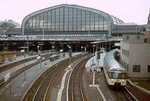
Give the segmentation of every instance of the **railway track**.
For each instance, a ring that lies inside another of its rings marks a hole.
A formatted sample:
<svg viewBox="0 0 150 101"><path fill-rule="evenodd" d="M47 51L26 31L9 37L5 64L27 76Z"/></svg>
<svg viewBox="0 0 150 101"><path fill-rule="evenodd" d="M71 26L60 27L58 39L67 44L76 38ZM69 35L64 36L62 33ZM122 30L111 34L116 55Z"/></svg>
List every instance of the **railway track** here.
<svg viewBox="0 0 150 101"><path fill-rule="evenodd" d="M36 59L36 57L33 57L25 59L18 61L14 62L10 64L5 65L0 68L1 72L0 73L13 68L21 64L26 63L30 61L32 61ZM26 70L38 64L40 62L38 61L35 62L24 67L15 71L15 72L10 75L10 81L11 81L20 74ZM3 87L4 85L3 86L4 82L4 78L1 78L0 81L0 87ZM42 56L46 58L41 61L41 62L49 59L48 56L49 55L44 55ZM6 85L8 83L10 83L6 81L5 84Z"/></svg>
<svg viewBox="0 0 150 101"><path fill-rule="evenodd" d="M101 87L102 91L105 91L110 90L107 92L111 92L111 95L113 96L108 96L108 98L108 99L107 99L107 97L105 98L108 100L109 98L110 99L113 101L141 101L139 100L138 100L133 96L131 92L126 89L126 85L125 87L117 86L109 86L106 81L106 79L104 75L104 71L103 73L102 71L101 78L103 78L99 83L97 80L97 83L101 86L102 86L107 85L104 87L104 89ZM103 85L101 85L102 83L103 81ZM106 95L104 92L105 96L106 96L108 95ZM109 89L106 89L107 88Z"/></svg>
<svg viewBox="0 0 150 101"><path fill-rule="evenodd" d="M116 86L105 86L108 87L112 94L112 97L108 98L111 99L113 101L139 101L136 99L135 98L132 94L133 93L131 93L128 91L127 91L126 87ZM108 101L107 97L106 98ZM106 97L106 94L105 95Z"/></svg>
<svg viewBox="0 0 150 101"><path fill-rule="evenodd" d="M116 97L117 101L137 101L139 100L136 100L134 96L128 91L127 91L126 87L117 87L118 91L117 93L116 91ZM123 94L124 96L126 98L123 98ZM127 100L125 100L125 99L126 99Z"/></svg>
<svg viewBox="0 0 150 101"><path fill-rule="evenodd" d="M128 100L129 101L148 101L148 100L150 97L150 95L149 95L145 93L140 91L141 90L136 89L133 87L129 85L126 86L121 88L121 90ZM123 100L119 100L117 101L121 101ZM139 92L140 92L140 93L139 94ZM144 97L143 98L143 96L144 96Z"/></svg>
<svg viewBox="0 0 150 101"><path fill-rule="evenodd" d="M20 56L24 53L19 52L21 51L17 51L15 52L0 52L0 59L7 58L15 55Z"/></svg>
<svg viewBox="0 0 150 101"><path fill-rule="evenodd" d="M83 59L73 70L70 77L68 91L68 97L67 101L87 101L87 99L85 95L84 94L83 88L82 85L82 78L83 70L87 61L90 57L87 57Z"/></svg>
<svg viewBox="0 0 150 101"><path fill-rule="evenodd" d="M32 60L35 60L36 58L36 56L34 56L34 57L22 59L23 60L16 61L9 64L4 65L0 67L0 73L12 68L18 65L28 62ZM47 53L46 55L42 55L42 57L48 57Z"/></svg>
<svg viewBox="0 0 150 101"><path fill-rule="evenodd" d="M70 59L65 59L67 60L64 60L51 67L40 76L34 83L30 89L29 89L24 98L23 101L48 101L52 98L50 98L51 91L53 87L54 81L56 81L58 76L60 76L61 73L64 72L65 68L68 66L69 60ZM78 59L79 58L83 57L81 56L76 56L75 58L74 56L71 60L71 62L72 62Z"/></svg>
<svg viewBox="0 0 150 101"><path fill-rule="evenodd" d="M124 93L129 100L130 101L138 101L136 97L126 88L128 87L124 87Z"/></svg>
<svg viewBox="0 0 150 101"><path fill-rule="evenodd" d="M36 59L36 57L33 57L29 58L17 61L13 62L9 64L4 65L0 67L0 73L12 68L23 63L29 62L30 61Z"/></svg>

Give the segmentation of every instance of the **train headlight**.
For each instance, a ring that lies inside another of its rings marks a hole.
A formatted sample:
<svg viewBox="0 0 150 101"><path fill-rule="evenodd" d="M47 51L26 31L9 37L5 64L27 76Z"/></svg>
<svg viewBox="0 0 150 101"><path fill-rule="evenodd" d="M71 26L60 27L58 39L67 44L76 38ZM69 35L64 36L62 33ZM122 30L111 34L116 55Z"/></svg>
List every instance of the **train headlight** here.
<svg viewBox="0 0 150 101"><path fill-rule="evenodd" d="M124 81L126 80L122 80L122 83L126 82Z"/></svg>
<svg viewBox="0 0 150 101"><path fill-rule="evenodd" d="M113 81L115 80L111 79L111 83L113 83Z"/></svg>

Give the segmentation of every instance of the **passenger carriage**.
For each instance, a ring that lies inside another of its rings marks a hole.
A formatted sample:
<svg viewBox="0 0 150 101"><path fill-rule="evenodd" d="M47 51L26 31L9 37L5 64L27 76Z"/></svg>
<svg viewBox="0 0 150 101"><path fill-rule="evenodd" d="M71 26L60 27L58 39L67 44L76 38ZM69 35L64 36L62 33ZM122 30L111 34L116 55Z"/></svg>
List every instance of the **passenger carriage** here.
<svg viewBox="0 0 150 101"><path fill-rule="evenodd" d="M126 68L125 68L120 64L118 62L115 58L114 56L115 52L119 51L116 49L114 50L113 50L107 53L106 54L104 58L104 73L107 80L108 85L112 85L113 86L115 85L126 86L128 77L127 75L127 71Z"/></svg>

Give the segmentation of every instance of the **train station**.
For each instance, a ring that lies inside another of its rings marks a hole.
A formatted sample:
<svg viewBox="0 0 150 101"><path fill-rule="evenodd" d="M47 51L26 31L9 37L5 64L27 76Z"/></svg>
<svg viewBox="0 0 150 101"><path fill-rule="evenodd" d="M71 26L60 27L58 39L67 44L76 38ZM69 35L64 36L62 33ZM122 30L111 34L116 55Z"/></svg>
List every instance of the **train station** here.
<svg viewBox="0 0 150 101"><path fill-rule="evenodd" d="M150 83L150 62L149 64L150 56L150 11L148 17L147 24L139 25L132 23L127 23L120 19L106 12L93 8L69 4L60 4L36 11L25 16L22 21L21 25L12 20L0 21L0 101L121 101L119 100L128 101L148 101L150 98L150 88L148 84Z"/></svg>
<svg viewBox="0 0 150 101"><path fill-rule="evenodd" d="M59 48L65 47L68 46L65 44L72 44L73 46L73 51L81 51L81 46L87 47L87 51L88 50L92 48L90 44L90 42L96 41L107 40L116 40L114 41L120 40L123 33L140 33L144 28L143 26L133 25L127 25L120 19L99 10L94 9L75 5L61 4L63 5L59 5L52 7L51 7L34 12L28 15L23 19L22 23L21 28L15 27L11 28L8 32L5 33L4 38L6 37L6 41L5 39L1 44L1 48L0 48L2 51L5 45L7 47L11 50L15 49L19 50L19 48L25 45L28 47L29 51L37 50L36 46L41 43L43 49L52 49L52 44L54 43L59 44L55 46ZM2 25L5 26L6 24ZM112 45L113 47L113 42Z"/></svg>

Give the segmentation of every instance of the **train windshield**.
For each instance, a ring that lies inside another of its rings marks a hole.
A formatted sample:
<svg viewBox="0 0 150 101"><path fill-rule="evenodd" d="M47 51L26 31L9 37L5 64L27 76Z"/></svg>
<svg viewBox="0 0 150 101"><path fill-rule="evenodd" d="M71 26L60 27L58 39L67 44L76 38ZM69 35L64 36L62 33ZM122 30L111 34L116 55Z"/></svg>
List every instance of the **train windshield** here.
<svg viewBox="0 0 150 101"><path fill-rule="evenodd" d="M115 79L127 79L128 78L127 73L123 73L115 72L110 72L109 74L110 78Z"/></svg>

